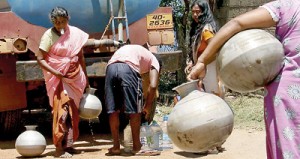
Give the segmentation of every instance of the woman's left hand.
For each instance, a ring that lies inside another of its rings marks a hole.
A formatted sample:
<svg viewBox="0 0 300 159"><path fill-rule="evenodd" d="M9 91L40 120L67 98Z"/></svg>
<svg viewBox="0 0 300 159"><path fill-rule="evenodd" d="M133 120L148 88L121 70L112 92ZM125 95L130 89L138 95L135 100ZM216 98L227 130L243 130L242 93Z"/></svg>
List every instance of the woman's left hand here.
<svg viewBox="0 0 300 159"><path fill-rule="evenodd" d="M188 76L187 75L187 80L190 81L198 79L202 80L205 76L206 72L206 65L203 63L197 63L192 69Z"/></svg>
<svg viewBox="0 0 300 159"><path fill-rule="evenodd" d="M187 63L186 69L185 67L184 71L187 75L191 72L193 65L194 64L190 63L188 65Z"/></svg>
<svg viewBox="0 0 300 159"><path fill-rule="evenodd" d="M90 83L87 83L85 88L84 91L85 93L87 89L92 87L88 84Z"/></svg>
<svg viewBox="0 0 300 159"><path fill-rule="evenodd" d="M53 73L57 78L62 79L64 78L64 75L59 71L57 71Z"/></svg>

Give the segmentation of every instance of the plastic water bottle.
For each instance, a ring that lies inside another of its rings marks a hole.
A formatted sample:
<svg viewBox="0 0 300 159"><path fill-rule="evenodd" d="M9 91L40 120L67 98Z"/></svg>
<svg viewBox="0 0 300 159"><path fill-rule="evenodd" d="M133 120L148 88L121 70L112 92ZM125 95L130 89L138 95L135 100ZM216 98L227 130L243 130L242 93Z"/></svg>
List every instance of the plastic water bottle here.
<svg viewBox="0 0 300 159"><path fill-rule="evenodd" d="M163 131L162 130L158 123L154 120L151 124L150 126L153 132L153 144L151 145L150 146L151 149L156 150L162 150L161 144Z"/></svg>
<svg viewBox="0 0 300 159"><path fill-rule="evenodd" d="M167 133L167 127L168 117L166 114L163 118L162 129L163 132L162 137L162 150L171 149L173 148L173 146L170 138L169 137Z"/></svg>
<svg viewBox="0 0 300 159"><path fill-rule="evenodd" d="M147 143L146 138L146 129L144 124L142 124L140 128L140 141L142 146L141 149L146 149L147 144L145 143Z"/></svg>
<svg viewBox="0 0 300 159"><path fill-rule="evenodd" d="M132 151L133 146L132 133L130 124L128 124L124 130L124 144L123 142L124 146L124 151L128 153Z"/></svg>
<svg viewBox="0 0 300 159"><path fill-rule="evenodd" d="M142 145L142 150L151 150L151 146L153 143L153 132L148 124L148 122L144 123L143 123L140 129L140 141Z"/></svg>

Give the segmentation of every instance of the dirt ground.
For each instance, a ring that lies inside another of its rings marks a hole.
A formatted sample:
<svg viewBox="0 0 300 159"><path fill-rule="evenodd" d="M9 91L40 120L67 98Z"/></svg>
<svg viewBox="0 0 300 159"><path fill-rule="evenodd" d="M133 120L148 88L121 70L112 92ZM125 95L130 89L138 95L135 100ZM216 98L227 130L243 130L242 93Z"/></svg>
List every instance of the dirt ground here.
<svg viewBox="0 0 300 159"><path fill-rule="evenodd" d="M84 151L84 153L75 155L71 158L78 159L83 159L116 158L133 158L131 159L140 158L156 158L171 159L192 158L215 159L261 159L266 158L265 147L265 135L264 131L239 129L234 129L232 133L224 144L225 151L221 153L204 155L196 154L192 153L184 152L179 149L174 145L173 149L167 150L162 151L160 155L156 156L105 156L105 154L112 145L112 142L109 134L82 134L79 139L75 144L76 149ZM7 159L24 158L15 150L15 140L11 140L9 141L0 141L0 159ZM53 145L50 137L46 137L47 143L46 149L41 156L35 158L47 159L54 158L53 156L55 148Z"/></svg>

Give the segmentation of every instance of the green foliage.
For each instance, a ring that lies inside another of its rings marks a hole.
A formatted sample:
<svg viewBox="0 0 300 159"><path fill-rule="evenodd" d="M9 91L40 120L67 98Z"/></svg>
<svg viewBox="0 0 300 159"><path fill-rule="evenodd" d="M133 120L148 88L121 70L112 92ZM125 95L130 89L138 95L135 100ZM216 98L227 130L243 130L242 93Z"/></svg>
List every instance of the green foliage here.
<svg viewBox="0 0 300 159"><path fill-rule="evenodd" d="M182 0L162 0L160 4L160 7L172 7L173 15L174 30L178 33L177 34L185 33L186 31L186 13L185 13L187 8L186 7ZM184 44L184 40L181 39L185 39L185 34L181 34L183 35L177 35L177 41L178 39L179 45L183 46L181 43L183 42Z"/></svg>
<svg viewBox="0 0 300 159"><path fill-rule="evenodd" d="M162 0L160 4L161 7L172 7L173 9L173 17L174 21L175 29L179 27L181 24L182 26L182 21L183 15L185 11L185 5L181 3L183 2L180 0Z"/></svg>
<svg viewBox="0 0 300 159"><path fill-rule="evenodd" d="M176 72L172 72L168 71L166 72L162 72L160 76L159 92L162 93L173 93L172 88L176 87L178 85L177 74Z"/></svg>

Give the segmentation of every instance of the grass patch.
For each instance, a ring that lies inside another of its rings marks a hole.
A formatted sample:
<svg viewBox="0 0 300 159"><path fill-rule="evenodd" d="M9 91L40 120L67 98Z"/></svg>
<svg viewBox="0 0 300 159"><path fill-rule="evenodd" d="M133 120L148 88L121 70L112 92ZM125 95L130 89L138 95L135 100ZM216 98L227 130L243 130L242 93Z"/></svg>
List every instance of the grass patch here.
<svg viewBox="0 0 300 159"><path fill-rule="evenodd" d="M245 129L249 129L264 130L264 118L263 108L264 110L263 101L263 97L258 95L254 96L249 94L245 95L240 94L236 96L230 96L232 95L226 96L226 98L225 99L232 109L234 113L234 122L235 127Z"/></svg>

